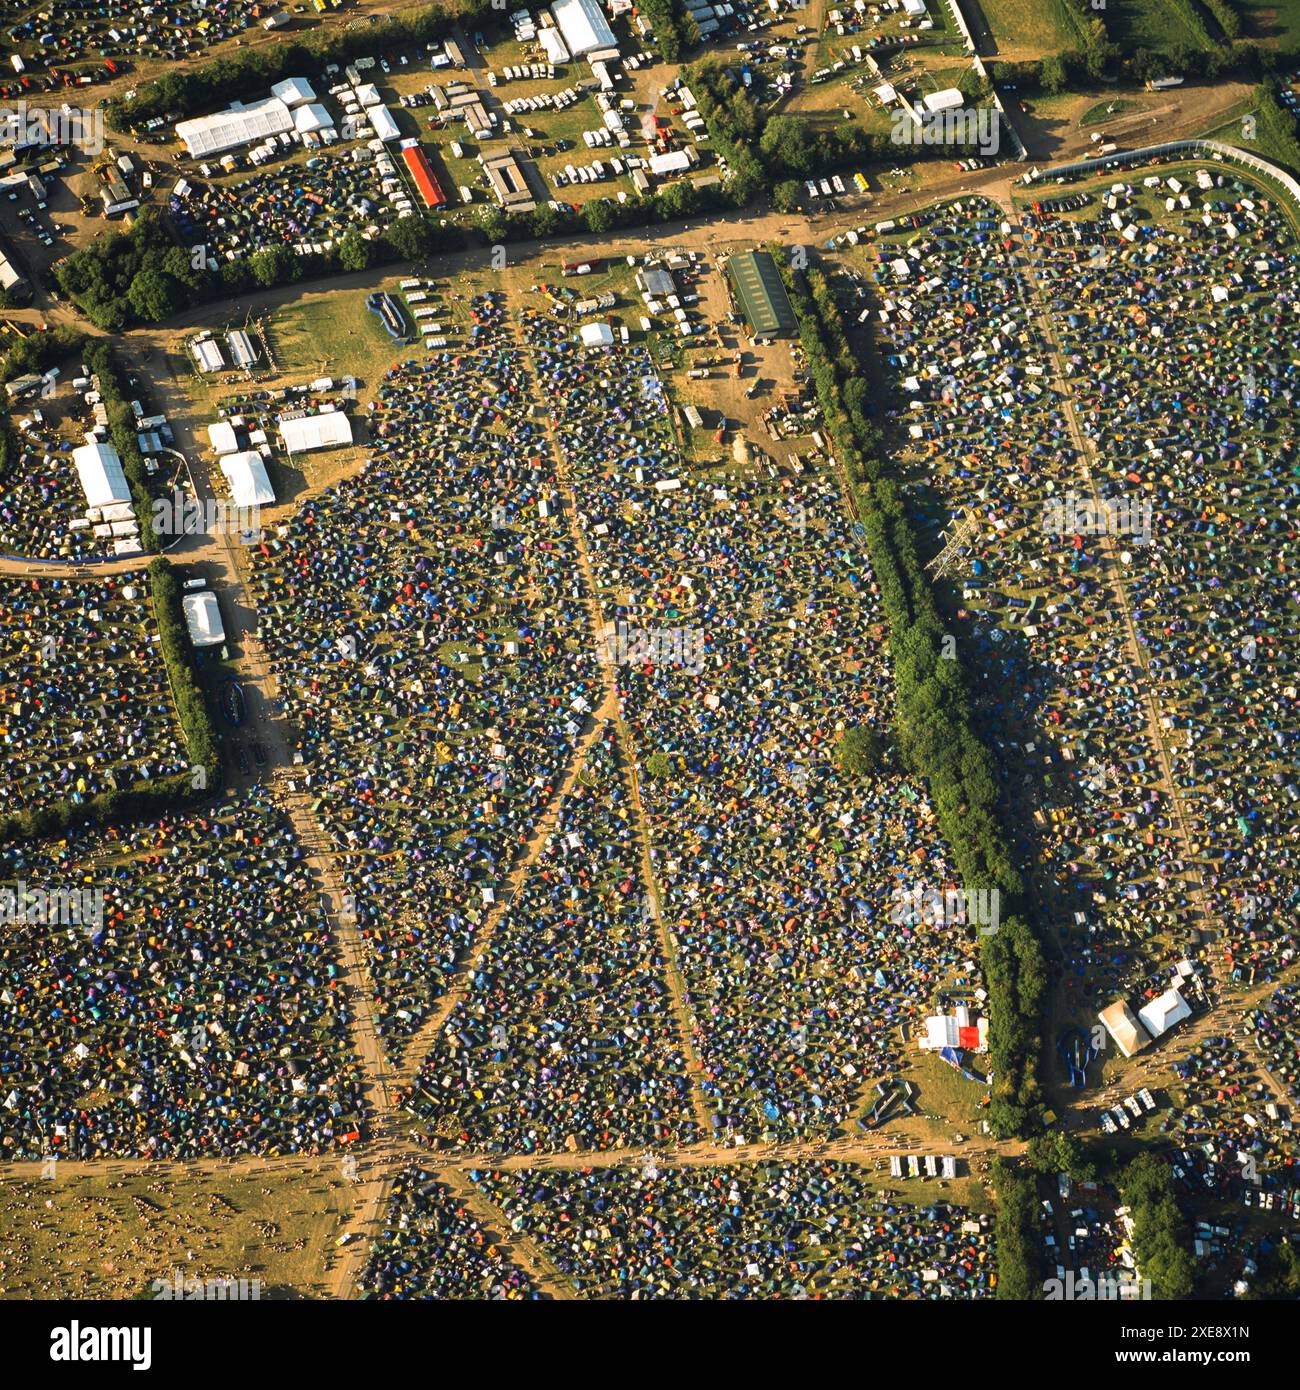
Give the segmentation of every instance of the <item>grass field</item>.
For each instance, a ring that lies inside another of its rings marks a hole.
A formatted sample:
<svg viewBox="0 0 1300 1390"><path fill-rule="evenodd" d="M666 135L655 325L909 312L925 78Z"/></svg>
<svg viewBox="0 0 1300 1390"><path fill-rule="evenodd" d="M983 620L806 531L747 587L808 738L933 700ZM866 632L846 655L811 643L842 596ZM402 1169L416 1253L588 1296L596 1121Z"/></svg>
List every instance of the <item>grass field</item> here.
<svg viewBox="0 0 1300 1390"><path fill-rule="evenodd" d="M1242 38L1282 48L1300 48L1300 0L1274 0L1270 3L1264 3L1260 0L1232 0L1242 19Z"/></svg>
<svg viewBox="0 0 1300 1390"><path fill-rule="evenodd" d="M1082 36L1066 7L1066 0L979 0L980 7L997 42L999 56L1014 56L1020 51L1043 55L1078 46Z"/></svg>
<svg viewBox="0 0 1300 1390"><path fill-rule="evenodd" d="M177 382L188 395L195 427L201 438L203 429L218 418L218 402L255 386L301 385L321 376L355 376L359 401L367 400L386 371L398 362L423 353L422 344L404 345L390 340L377 317L365 308L367 288L312 295L279 309L266 320L267 334L279 371L272 373L262 361L256 383L227 384L228 372L203 377L178 349L171 354ZM268 461L267 470L279 504L288 504L309 484L315 486L361 464L370 449L354 413L355 445L299 457L292 462L278 452ZM464 312L439 291L434 292L441 324L456 333ZM396 275L379 282L402 303ZM224 482L215 474L211 480L218 493L224 491Z"/></svg>
<svg viewBox="0 0 1300 1390"><path fill-rule="evenodd" d="M361 385L374 385L391 366L411 355L411 348L393 342L382 327L379 318L364 307L368 291L361 289L307 299L280 309L271 321L269 335L282 375L293 381L324 375L353 375ZM382 288L394 294L401 303L397 277L384 280Z"/></svg>
<svg viewBox="0 0 1300 1390"><path fill-rule="evenodd" d="M1122 4L1108 6L1105 14L1110 40L1126 50L1146 48L1158 51L1168 50L1179 44L1202 47L1203 39L1168 0L1127 0Z"/></svg>
<svg viewBox="0 0 1300 1390"><path fill-rule="evenodd" d="M121 1176L60 1172L51 1180L2 1180L0 1188L0 1299L151 1297L154 1279L170 1280L176 1269L186 1278L241 1278L262 1280L261 1297L313 1297L325 1292L315 1284L333 1253L333 1244L351 1207L351 1195L337 1160L319 1159L274 1172L234 1167L210 1174L160 1170L161 1176Z"/></svg>
<svg viewBox="0 0 1300 1390"><path fill-rule="evenodd" d="M919 1087L918 1108L925 1115L939 1117L941 1122L935 1133L950 1136L956 1131L970 1136L979 1134L979 1126L984 1114L980 1108L980 1102L986 1093L986 1088L968 1079L933 1053L915 1050L917 1060L909 1078ZM987 1057L972 1057L971 1070L977 1073L987 1069Z"/></svg>
<svg viewBox="0 0 1300 1390"><path fill-rule="evenodd" d="M894 1201L926 1206L937 1201L951 1202L972 1212L993 1214L995 1205L988 1190L977 1177L964 1176L952 1181L920 1178L903 1180L888 1179L876 1190ZM959 1149L956 1156L960 1158Z"/></svg>
<svg viewBox="0 0 1300 1390"><path fill-rule="evenodd" d="M530 159L542 178L543 197L579 204L600 196L615 198L620 191L632 196L635 190L629 174L609 178L597 183L557 186L553 181L554 173L569 164L590 165L598 159L607 165L611 159L633 153L646 153L643 145L626 151L613 146L589 150L582 138L584 131L602 128L604 119L592 95L562 111L523 112L509 119L512 128L503 141L492 141L485 147L469 140L460 126L429 134L437 140L436 153L430 153L436 169L440 163L449 175L453 191L463 184L474 190L474 207L495 206L476 156L481 152L499 153L506 148L517 149ZM496 89L503 100L562 89L563 83L518 83ZM629 131L635 135L643 113L630 113L626 118ZM548 154L541 152L563 139L573 148ZM458 159L450 152L452 143L460 143L465 157ZM702 168L711 163L711 156L701 148Z"/></svg>

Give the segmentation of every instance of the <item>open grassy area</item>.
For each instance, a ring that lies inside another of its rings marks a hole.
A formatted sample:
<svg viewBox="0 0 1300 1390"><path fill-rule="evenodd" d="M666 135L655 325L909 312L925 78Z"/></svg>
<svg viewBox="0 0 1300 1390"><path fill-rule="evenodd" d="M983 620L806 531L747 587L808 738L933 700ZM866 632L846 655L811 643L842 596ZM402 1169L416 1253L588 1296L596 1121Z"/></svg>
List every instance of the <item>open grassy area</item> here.
<svg viewBox="0 0 1300 1390"><path fill-rule="evenodd" d="M170 1278L177 1269L184 1277L261 1279L263 1298L322 1296L320 1282L333 1254L333 1244L352 1206L352 1193L336 1160L322 1159L270 1171L247 1166L200 1174L159 1166L157 1176L111 1176L56 1171L54 1179L0 1179L0 1299L152 1297L152 1280Z"/></svg>
<svg viewBox="0 0 1300 1390"><path fill-rule="evenodd" d="M1064 0L979 0L980 7L997 42L999 56L1016 56L1021 51L1038 55L1056 52L1079 45L1082 28L1074 22Z"/></svg>
<svg viewBox="0 0 1300 1390"><path fill-rule="evenodd" d="M1300 49L1300 0L1232 0L1242 20L1242 38L1284 49Z"/></svg>
<svg viewBox="0 0 1300 1390"><path fill-rule="evenodd" d="M923 1115L939 1117L935 1135L946 1135L949 1143L954 1132L970 1136L977 1134L985 1112L980 1109L980 1102L987 1093L987 1088L968 1079L933 1053L921 1051L911 1044L908 1051L917 1058L908 1078L919 1088L918 1109ZM976 1075L987 1069L987 1057L971 1056L970 1068Z"/></svg>
<svg viewBox="0 0 1300 1390"><path fill-rule="evenodd" d="M916 21L910 20L901 10L868 15L857 29L846 23L843 34L838 33L835 25L827 24L818 36L807 69L809 74L819 68L829 66L838 59L846 57L854 44L865 50L873 38L897 39L909 33L916 34ZM941 2L927 5L927 16L933 27L917 36L927 40L926 52L950 52L955 55L962 52L961 43L947 6ZM953 47L929 47L931 40L953 40ZM852 13L845 7L841 7L846 16ZM775 31L770 37L778 37Z"/></svg>
<svg viewBox="0 0 1300 1390"><path fill-rule="evenodd" d="M269 326L269 335L282 375L293 381L323 375L351 375L367 385L377 382L388 368L412 354L410 349L392 341L384 330L378 317L364 307L368 290L361 289L310 298L284 307L275 314ZM383 281L383 288L401 299L397 277Z"/></svg>
<svg viewBox="0 0 1300 1390"><path fill-rule="evenodd" d="M189 399L195 431L202 440L206 426L219 418L219 402L252 389L304 384L320 377L356 377L358 400L365 401L390 367L425 350L417 338L414 344L395 343L385 332L378 317L365 308L368 288L313 294L278 309L264 321L279 371L271 371L265 361L259 364L256 381L231 384L229 372L205 376L197 372L178 342L172 347L171 364L178 383ZM360 465L371 448L354 414L355 445L301 456L291 461L277 451L266 464L279 504L289 504L307 485L316 486ZM431 293L444 332L461 334L467 318L462 307L439 289ZM398 275L379 282L402 303ZM221 493L225 484L214 476L212 485Z"/></svg>
<svg viewBox="0 0 1300 1390"><path fill-rule="evenodd" d="M1202 47L1202 39L1175 8L1163 0L1127 0L1124 4L1109 6L1105 13L1110 40L1125 50L1144 48L1160 51L1168 50L1180 44Z"/></svg>
<svg viewBox="0 0 1300 1390"><path fill-rule="evenodd" d="M799 115L817 129L832 129L848 119L869 133L888 134L892 127L892 116L871 94L872 80L856 71L851 78L807 88L795 95L788 108L791 113Z"/></svg>
<svg viewBox="0 0 1300 1390"><path fill-rule="evenodd" d="M898 1180L888 1178L877 1190L891 1200L916 1205L926 1205L938 1201L950 1202L974 1213L993 1213L995 1204L987 1188L977 1177L963 1176L945 1183L942 1179L922 1178Z"/></svg>
<svg viewBox="0 0 1300 1390"><path fill-rule="evenodd" d="M1117 176L1114 171L1068 185L1069 191L1089 193L1093 202L1078 213L1059 214L1070 219L1087 219L1095 215L1096 202L1119 176L1129 184L1139 185L1143 179L1155 173L1163 180L1174 177L1194 185L1196 171L1203 168L1228 175L1256 188L1275 202L1296 235L1300 238L1300 223L1288 200L1264 178L1238 165L1219 164L1213 161L1196 160L1175 162L1154 168L1141 166ZM1167 213L1163 201L1167 191L1163 189L1158 194L1145 193L1134 203L1134 212L1138 219L1156 222L1169 222L1183 216L1181 212ZM1243 148L1255 149L1267 156L1266 150L1241 138L1241 122L1239 118L1226 124L1214 137ZM1043 195L1048 186L1040 185L1033 189L1012 189L1013 202L1024 207Z"/></svg>

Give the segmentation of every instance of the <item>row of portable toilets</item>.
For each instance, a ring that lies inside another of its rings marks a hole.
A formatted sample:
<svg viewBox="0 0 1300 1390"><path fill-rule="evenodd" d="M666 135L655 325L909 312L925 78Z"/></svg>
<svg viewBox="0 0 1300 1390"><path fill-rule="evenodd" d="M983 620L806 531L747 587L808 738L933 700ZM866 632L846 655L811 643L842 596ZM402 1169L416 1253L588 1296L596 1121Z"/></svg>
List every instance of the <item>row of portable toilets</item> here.
<svg viewBox="0 0 1300 1390"><path fill-rule="evenodd" d="M897 1178L908 1177L941 1177L945 1179L954 1179L958 1176L956 1156L912 1155L892 1155L889 1160L891 1177Z"/></svg>

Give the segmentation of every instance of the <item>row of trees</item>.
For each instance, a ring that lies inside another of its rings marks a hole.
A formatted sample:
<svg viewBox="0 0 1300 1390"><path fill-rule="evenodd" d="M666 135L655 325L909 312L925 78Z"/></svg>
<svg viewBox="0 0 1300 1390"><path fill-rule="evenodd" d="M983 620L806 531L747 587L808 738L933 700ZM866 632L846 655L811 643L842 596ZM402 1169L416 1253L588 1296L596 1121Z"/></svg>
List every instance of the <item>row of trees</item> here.
<svg viewBox="0 0 1300 1390"><path fill-rule="evenodd" d="M86 341L85 332L67 325L58 325L48 330L29 333L27 337L13 344L0 358L0 383L7 382L19 376L30 373L40 374L76 353L80 352Z"/></svg>
<svg viewBox="0 0 1300 1390"><path fill-rule="evenodd" d="M1234 40L1239 37L1241 30L1240 16L1231 0L1202 0L1226 39Z"/></svg>
<svg viewBox="0 0 1300 1390"><path fill-rule="evenodd" d="M18 443L13 433L8 414L0 413L0 489L7 490L7 478L9 470L18 455Z"/></svg>
<svg viewBox="0 0 1300 1390"><path fill-rule="evenodd" d="M997 1158L990 1167L990 1179L996 1203L994 1230L997 1274L996 1297L1002 1300L1035 1301L1042 1299L1043 1287L1037 1216L1038 1210L1034 1181L1030 1174Z"/></svg>
<svg viewBox="0 0 1300 1390"><path fill-rule="evenodd" d="M0 842L64 835L73 825L117 822L165 814L187 804L203 800L218 783L220 765L218 737L197 681L193 651L181 604L181 589L168 562L156 557L148 570L154 614L159 628L161 652L174 695L178 719L186 739L191 771L153 780L150 784L105 792L76 803L65 801L0 817Z"/></svg>
<svg viewBox="0 0 1300 1390"><path fill-rule="evenodd" d="M1169 0L1172 9L1187 28L1194 36L1196 42L1200 47L1208 49L1215 46L1215 41L1211 36L1202 14L1197 7L1196 0Z"/></svg>
<svg viewBox="0 0 1300 1390"><path fill-rule="evenodd" d="M1084 50L1067 50L1040 59L1015 62L995 61L988 66L996 86L1013 85L1021 92L1044 92L1051 94L1092 86L1101 81L1143 81L1164 76L1214 79L1233 77L1242 80L1260 79L1274 72L1290 71L1300 63L1300 51L1264 48L1249 41L1203 47L1182 43L1158 51L1145 48L1127 50L1107 40L1088 44Z"/></svg>
<svg viewBox="0 0 1300 1390"><path fill-rule="evenodd" d="M180 724L185 735L192 773L202 770L202 777L190 776L194 791L199 792L216 784L220 764L219 739L198 682L194 650L183 611L181 586L171 565L161 557L155 557L148 568L155 618L158 624L162 655L167 670Z"/></svg>
<svg viewBox="0 0 1300 1390"><path fill-rule="evenodd" d="M260 92L288 76L315 76L332 64L342 66L356 58L445 37L454 23L476 24L504 8L487 0L443 0L424 11L322 30L308 37L255 46L197 67L175 66L154 81L142 85L135 96L106 104L106 120L113 129L130 130L155 117L176 120L212 109L240 97Z"/></svg>
<svg viewBox="0 0 1300 1390"><path fill-rule="evenodd" d="M476 244L496 245L566 234L603 233L612 229L676 220L709 211L742 205L756 190L678 181L645 198L628 199L624 204L595 198L576 213L547 203L525 213L506 214L497 208L484 208L474 226L466 227L421 213L400 220L371 240L352 230L326 252L301 255L283 243L214 264L176 242L158 212L147 208L132 227L104 236L62 262L54 273L60 286L94 324L113 332L141 323L157 323L195 304L329 275L462 250Z"/></svg>
<svg viewBox="0 0 1300 1390"><path fill-rule="evenodd" d="M1105 43L1108 39L1108 31L1105 23L1104 10L1094 9L1091 0L1054 0L1063 13L1067 24L1075 31L1087 49Z"/></svg>
<svg viewBox="0 0 1300 1390"><path fill-rule="evenodd" d="M743 205L758 195L768 184L764 168L754 152L758 145L763 127L763 117L745 89L732 72L719 62L711 61L684 69L683 76L696 100L698 109L705 122L711 148L720 161L725 161L728 185L737 206Z"/></svg>
<svg viewBox="0 0 1300 1390"><path fill-rule="evenodd" d="M1040 1019L1047 981L1040 944L1019 913L1024 888L1001 829L995 764L973 727L971 699L954 639L947 631L919 557L900 489L886 473L880 432L869 417L869 393L847 339L832 290L819 268L801 274L782 268L800 326L801 340L835 454L844 469L888 622L896 690L895 725L904 763L927 781L939 823L966 891L996 888L1003 904L1000 929L980 941L991 1019L990 1055L994 1073L989 1123L1000 1136L1026 1134L1042 1126L1042 1103L1036 1074L1040 1048Z"/></svg>

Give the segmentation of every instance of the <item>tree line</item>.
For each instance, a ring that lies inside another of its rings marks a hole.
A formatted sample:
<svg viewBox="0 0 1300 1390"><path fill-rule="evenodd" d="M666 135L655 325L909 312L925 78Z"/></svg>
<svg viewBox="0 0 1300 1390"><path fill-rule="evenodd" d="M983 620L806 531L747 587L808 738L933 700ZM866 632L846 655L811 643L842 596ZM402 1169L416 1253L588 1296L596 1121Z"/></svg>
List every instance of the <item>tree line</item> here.
<svg viewBox="0 0 1300 1390"><path fill-rule="evenodd" d="M1169 1164L1153 1153L1142 1153L1128 1165L1119 1180L1122 1200L1129 1208L1133 1226L1131 1240L1134 1259L1142 1277L1150 1280L1154 1297L1168 1301L1191 1297L1195 1284L1195 1271L1189 1223L1179 1207L1173 1192L1173 1175Z"/></svg>
<svg viewBox="0 0 1300 1390"><path fill-rule="evenodd" d="M1269 49L1248 41L1202 47L1180 42L1160 51L1147 48L1127 49L1102 38L1080 50L1070 49L1040 59L1019 61L993 60L987 65L996 86L1012 86L1019 92L1056 94L1095 86L1098 82L1142 82L1162 77L1257 80L1276 72L1292 71L1300 62L1300 50Z"/></svg>
<svg viewBox="0 0 1300 1390"><path fill-rule="evenodd" d="M1003 909L999 931L981 938L980 951L989 996L991 1083L990 1126L998 1136L1024 1135L1041 1128L1043 1111L1037 1076L1041 1014L1048 981L1040 943L1022 917L1024 887L1001 828L996 766L974 728L971 696L956 643L940 615L931 583L923 568L901 490L887 470L881 433L869 417L869 389L848 342L832 289L819 267L796 272L777 256L800 327L800 339L835 455L842 468L888 623L895 682L895 728L904 764L927 782L938 822L966 892L997 889Z"/></svg>

